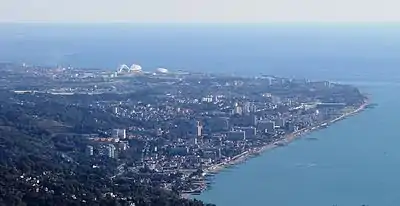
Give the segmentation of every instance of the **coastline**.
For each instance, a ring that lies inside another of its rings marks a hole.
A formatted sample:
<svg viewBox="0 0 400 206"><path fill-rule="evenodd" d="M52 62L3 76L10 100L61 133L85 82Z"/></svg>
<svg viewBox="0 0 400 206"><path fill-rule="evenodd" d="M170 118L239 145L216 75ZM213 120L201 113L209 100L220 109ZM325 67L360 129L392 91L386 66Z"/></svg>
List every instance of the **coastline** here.
<svg viewBox="0 0 400 206"><path fill-rule="evenodd" d="M287 134L283 136L283 137L265 145L259 148L255 148L249 151L246 151L234 157L229 161L220 163L216 165L211 166L203 170L204 176L216 174L230 166L239 164L249 159L250 158L268 151L281 146L284 146L298 139L303 135L305 135L317 130L323 128L348 117L356 114L365 110L370 103L368 97L362 105L349 111L342 114L338 117L328 120L322 122L317 125L311 127L307 127L292 133ZM204 180L199 189L200 193L207 189L207 180ZM187 192L180 195L184 198L191 198L192 193Z"/></svg>

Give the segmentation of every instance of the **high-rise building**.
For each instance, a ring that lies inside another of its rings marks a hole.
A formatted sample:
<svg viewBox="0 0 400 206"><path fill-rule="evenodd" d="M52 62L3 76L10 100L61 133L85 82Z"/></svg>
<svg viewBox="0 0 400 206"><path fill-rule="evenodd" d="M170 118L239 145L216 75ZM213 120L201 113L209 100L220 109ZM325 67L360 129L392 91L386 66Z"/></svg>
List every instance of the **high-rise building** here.
<svg viewBox="0 0 400 206"><path fill-rule="evenodd" d="M251 102L248 102L248 101L244 103L243 106L243 113L245 114L249 114L251 111Z"/></svg>
<svg viewBox="0 0 400 206"><path fill-rule="evenodd" d="M114 129L112 133L112 138L126 139L126 129Z"/></svg>
<svg viewBox="0 0 400 206"><path fill-rule="evenodd" d="M86 154L90 156L92 156L94 154L94 150L93 146L89 145L86 147Z"/></svg>
<svg viewBox="0 0 400 206"><path fill-rule="evenodd" d="M121 135L118 136L122 139L126 139L126 129L121 129L120 131Z"/></svg>
<svg viewBox="0 0 400 206"><path fill-rule="evenodd" d="M254 102L247 101L243 103L243 114L248 114L255 113L256 111L256 107L254 103Z"/></svg>
<svg viewBox="0 0 400 206"><path fill-rule="evenodd" d="M250 115L251 120L251 124L252 126L256 126L258 122L258 120L257 116L253 114L254 115Z"/></svg>
<svg viewBox="0 0 400 206"><path fill-rule="evenodd" d="M199 137L203 136L202 135L203 126L201 125L200 121L197 121L197 127L196 125L197 131L196 136Z"/></svg>
<svg viewBox="0 0 400 206"><path fill-rule="evenodd" d="M233 111L233 115L234 114L242 115L243 113L243 108L237 103L235 103Z"/></svg>
<svg viewBox="0 0 400 206"><path fill-rule="evenodd" d="M254 113L257 112L257 107L255 103L253 102L251 102L250 109L250 113Z"/></svg>
<svg viewBox="0 0 400 206"><path fill-rule="evenodd" d="M257 129L262 132L265 132L271 134L275 133L275 122L271 121L259 121L257 125Z"/></svg>
<svg viewBox="0 0 400 206"><path fill-rule="evenodd" d="M236 123L236 125L245 126L256 126L257 124L257 116L253 114L249 114L251 115L245 115L240 118L240 122Z"/></svg>
<svg viewBox="0 0 400 206"><path fill-rule="evenodd" d="M118 138L119 130L120 129L113 129L112 132L111 137L114 138Z"/></svg>
<svg viewBox="0 0 400 206"><path fill-rule="evenodd" d="M124 151L128 149L128 143L126 142L119 142L119 146L118 144L120 150L123 150Z"/></svg>
<svg viewBox="0 0 400 206"><path fill-rule="evenodd" d="M246 139L251 138L257 137L256 136L256 128L254 127L241 127L239 128L240 130L245 132L245 135Z"/></svg>
<svg viewBox="0 0 400 206"><path fill-rule="evenodd" d="M116 156L116 149L114 145L113 144L109 144L111 145L108 145L107 150L108 154L107 152L107 156L111 158L115 158Z"/></svg>

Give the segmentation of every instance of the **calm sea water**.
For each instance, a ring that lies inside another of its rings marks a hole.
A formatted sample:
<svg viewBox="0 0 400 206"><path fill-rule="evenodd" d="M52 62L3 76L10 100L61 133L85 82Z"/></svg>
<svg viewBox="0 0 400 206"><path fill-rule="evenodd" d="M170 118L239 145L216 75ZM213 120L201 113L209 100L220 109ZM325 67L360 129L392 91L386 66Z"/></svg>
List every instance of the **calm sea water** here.
<svg viewBox="0 0 400 206"><path fill-rule="evenodd" d="M334 205L343 206L360 206L364 204L372 206L393 206L400 205L400 180L398 176L400 172L400 158L398 125L400 121L400 112L398 108L400 98L396 93L400 88L400 84L384 83L359 83L359 86L373 95L372 101L380 105L376 108L368 110L339 122L326 129L314 132L294 142L286 147L277 148L232 169L227 169L213 178L214 183L211 189L197 198L223 206L259 205L288 206L306 205L311 206L330 206ZM317 138L317 141L311 141L306 138Z"/></svg>
<svg viewBox="0 0 400 206"><path fill-rule="evenodd" d="M263 205L280 206L330 206L336 204L340 206L358 206L364 204L372 206L400 206L400 136L397 130L400 120L400 97L398 93L400 86L400 25L264 25L232 25L228 26L210 25L181 26L175 25L42 25L0 25L0 61L55 65L67 65L115 69L120 64L140 63L146 70L152 70L158 67L165 67L172 70L178 69L226 73L249 74L265 73L285 76L340 81L358 85L362 91L372 94L372 101L380 105L374 109L366 110L360 114L337 123L326 129L315 132L287 146L270 151L245 163L226 170L214 177L212 188L197 198L223 206ZM306 137L315 137L318 141L309 141Z"/></svg>

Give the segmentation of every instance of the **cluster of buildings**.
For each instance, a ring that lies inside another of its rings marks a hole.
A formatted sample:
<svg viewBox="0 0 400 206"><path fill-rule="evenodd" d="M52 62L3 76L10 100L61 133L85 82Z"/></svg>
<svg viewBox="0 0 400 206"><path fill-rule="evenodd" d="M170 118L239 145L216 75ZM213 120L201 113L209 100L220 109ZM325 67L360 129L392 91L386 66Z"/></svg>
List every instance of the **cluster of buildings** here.
<svg viewBox="0 0 400 206"><path fill-rule="evenodd" d="M230 161L236 157L281 139L284 135L315 126L340 115L349 107L354 107L363 103L363 97L356 88L346 85L336 84L325 81L311 81L303 79L280 78L272 76L259 76L251 78L198 73L170 72L165 69L159 69L154 73L143 72L140 65L122 65L117 71L91 70L68 68L45 69L25 66L21 68L20 75L38 78L33 83L46 80L47 84L38 84L35 91L57 95L81 94L88 98L80 98L74 103L89 110L105 111L110 118L123 119L125 124L119 129L104 129L102 135L90 137L84 153L91 158L111 158L123 164L128 163L133 166L121 170L119 174L123 175L127 171L137 171L140 167L159 174L167 174L179 172L188 174ZM106 94L106 98L99 100L94 94ZM139 157L120 159L121 155L125 157ZM19 84L17 80L12 84ZM23 88L18 85L11 86Z"/></svg>
<svg viewBox="0 0 400 206"><path fill-rule="evenodd" d="M286 134L292 133L304 128L312 127L341 114L341 110L352 103L346 102L345 96L337 96L337 99L329 99L330 103L324 102L324 95L329 96L331 90L341 89L341 86L323 82L298 81L280 78L258 78L254 79L234 78L230 79L204 76L187 76L170 76L166 78L150 78L141 80L151 82L154 86L151 92L156 93L142 96L138 99L103 104L101 108L108 110L114 116L131 119L135 122L141 122L140 125L133 125L122 130L115 130L110 134L112 143L107 143L104 147L108 152L101 153L113 158L117 158L116 153L133 152L127 148L139 141L143 147L135 150L141 157L135 164L141 167L147 167L159 172L166 171L193 171L230 161L234 157L265 145L281 138ZM126 146L125 150L119 146L122 141ZM100 139L93 139L94 142L105 142Z"/></svg>
<svg viewBox="0 0 400 206"><path fill-rule="evenodd" d="M118 156L118 152L122 152L127 150L129 148L129 144L127 140L127 138L126 129L113 129L111 133L110 137L104 137L102 138L98 137L88 138L90 139L92 143L86 146L86 150L85 151L86 155L91 156L104 156L110 158L117 158Z"/></svg>

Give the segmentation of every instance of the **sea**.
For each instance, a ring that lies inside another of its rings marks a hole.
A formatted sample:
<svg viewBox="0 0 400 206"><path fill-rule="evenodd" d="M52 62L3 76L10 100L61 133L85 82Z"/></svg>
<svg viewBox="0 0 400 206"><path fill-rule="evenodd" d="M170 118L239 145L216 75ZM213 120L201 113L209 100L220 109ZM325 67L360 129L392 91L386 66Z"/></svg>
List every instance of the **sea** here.
<svg viewBox="0 0 400 206"><path fill-rule="evenodd" d="M226 169L209 179L212 183L208 190L195 198L221 206L359 206L400 206L400 134L397 130L400 125L400 31L400 24L359 24L355 23L339 24L288 23L286 24L190 24L0 24L0 62L9 62L55 66L68 66L116 70L120 64L140 64L144 70L152 71L159 67L175 70L197 71L239 75L252 75L267 74L295 78L307 78L313 80L326 80L355 85L364 93L369 95L371 102L378 105L338 122L324 129L313 132L300 138L287 146L274 149L266 152L241 164Z"/></svg>

